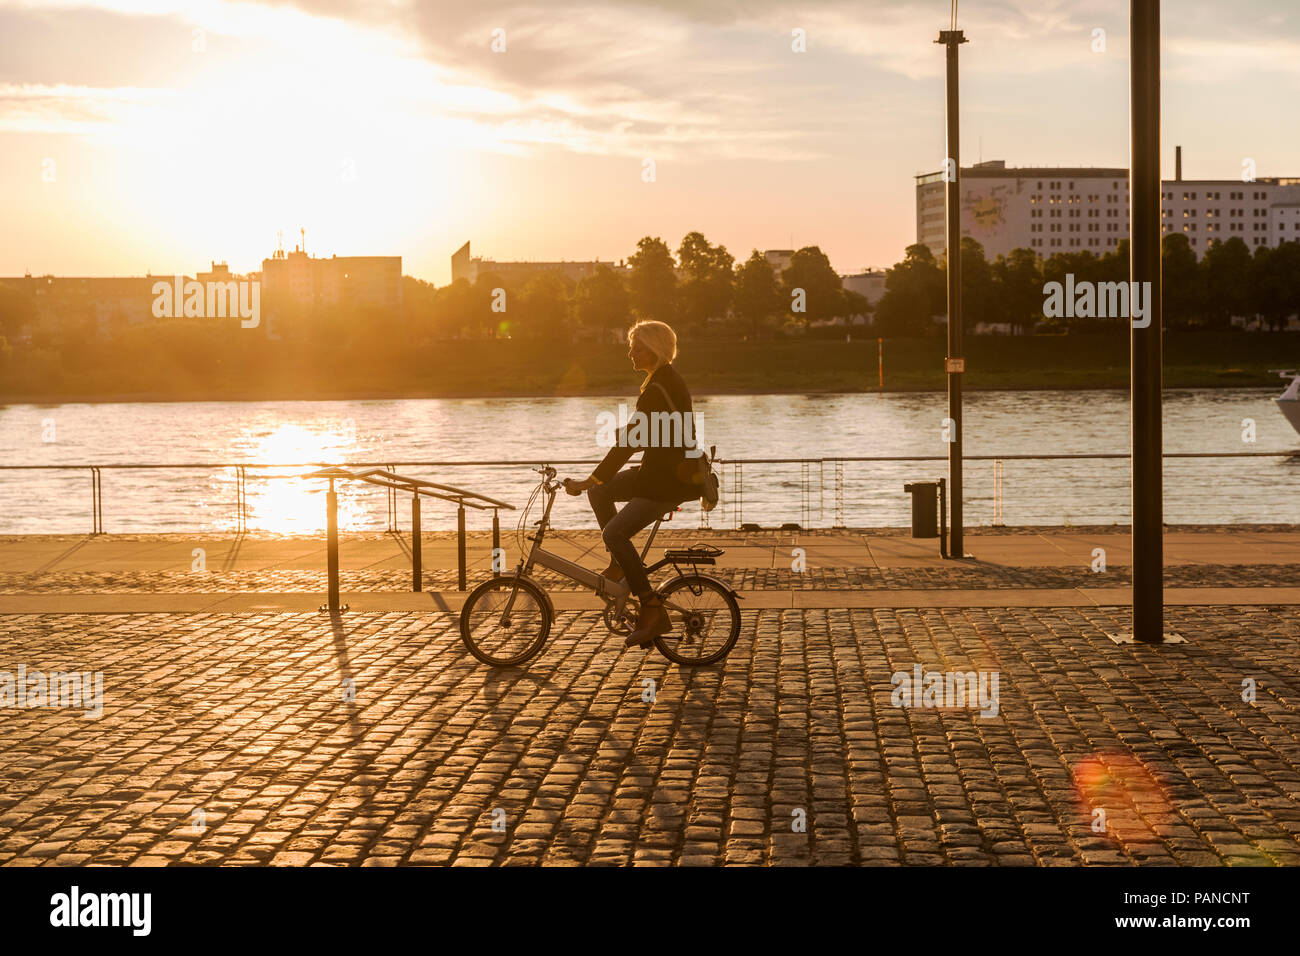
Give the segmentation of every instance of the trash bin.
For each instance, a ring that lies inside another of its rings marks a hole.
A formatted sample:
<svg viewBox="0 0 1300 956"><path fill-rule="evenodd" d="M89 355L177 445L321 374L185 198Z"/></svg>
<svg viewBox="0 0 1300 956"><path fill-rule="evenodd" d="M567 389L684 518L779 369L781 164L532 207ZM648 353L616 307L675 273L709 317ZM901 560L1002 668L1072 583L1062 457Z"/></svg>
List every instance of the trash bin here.
<svg viewBox="0 0 1300 956"><path fill-rule="evenodd" d="M937 490L938 486L936 482L912 482L904 485L904 491L912 495L912 514L911 529L913 538L934 538L939 536L937 524Z"/></svg>

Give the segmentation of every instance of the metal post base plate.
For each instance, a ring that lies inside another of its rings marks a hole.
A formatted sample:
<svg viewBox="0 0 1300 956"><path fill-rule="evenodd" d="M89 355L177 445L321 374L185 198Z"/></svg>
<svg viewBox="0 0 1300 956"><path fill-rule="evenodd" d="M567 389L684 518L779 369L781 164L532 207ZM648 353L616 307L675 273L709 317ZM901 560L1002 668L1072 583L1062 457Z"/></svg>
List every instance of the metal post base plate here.
<svg viewBox="0 0 1300 956"><path fill-rule="evenodd" d="M1138 644L1132 632L1109 633L1109 631L1106 636L1117 645ZM1164 633L1160 644L1175 644L1188 643L1185 639L1178 634L1166 632Z"/></svg>

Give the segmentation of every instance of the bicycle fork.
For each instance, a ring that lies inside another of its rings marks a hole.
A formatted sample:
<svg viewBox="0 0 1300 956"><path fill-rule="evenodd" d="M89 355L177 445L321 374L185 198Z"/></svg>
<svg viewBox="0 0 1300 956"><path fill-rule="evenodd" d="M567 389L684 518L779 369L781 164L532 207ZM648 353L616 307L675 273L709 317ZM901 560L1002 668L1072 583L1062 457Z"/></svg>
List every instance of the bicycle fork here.
<svg viewBox="0 0 1300 956"><path fill-rule="evenodd" d="M524 571L524 563L522 559L516 569L515 576L515 581L510 594L503 608L500 620L500 626L503 628L510 628L510 616L519 588L519 581L522 579Z"/></svg>

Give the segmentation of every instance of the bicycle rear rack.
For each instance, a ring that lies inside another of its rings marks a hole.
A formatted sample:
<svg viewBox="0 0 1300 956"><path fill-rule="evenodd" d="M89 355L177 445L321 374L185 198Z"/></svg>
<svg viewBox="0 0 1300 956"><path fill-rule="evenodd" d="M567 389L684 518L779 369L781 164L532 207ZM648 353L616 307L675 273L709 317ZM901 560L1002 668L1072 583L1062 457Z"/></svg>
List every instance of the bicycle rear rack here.
<svg viewBox="0 0 1300 956"><path fill-rule="evenodd" d="M676 567L680 563L696 565L716 565L716 558L725 553L723 549L708 544L698 543L684 549L666 549L663 556Z"/></svg>

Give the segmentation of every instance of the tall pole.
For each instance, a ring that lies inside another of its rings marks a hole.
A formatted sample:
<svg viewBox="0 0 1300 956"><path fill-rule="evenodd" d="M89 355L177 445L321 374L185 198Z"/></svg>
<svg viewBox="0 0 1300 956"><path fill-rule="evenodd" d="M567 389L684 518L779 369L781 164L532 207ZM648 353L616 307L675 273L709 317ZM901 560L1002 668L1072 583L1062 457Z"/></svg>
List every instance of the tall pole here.
<svg viewBox="0 0 1300 956"><path fill-rule="evenodd" d="M1131 46L1130 303L1146 301L1146 314L1131 319L1131 444L1132 478L1133 623L1135 641L1155 644L1163 641L1162 402L1162 345L1160 121L1160 0L1130 0ZM1139 290L1150 290L1138 300Z"/></svg>
<svg viewBox="0 0 1300 956"><path fill-rule="evenodd" d="M412 527L412 586L413 592L420 592L422 588L422 546L421 507L418 489L413 491L411 505Z"/></svg>
<svg viewBox="0 0 1300 956"><path fill-rule="evenodd" d="M944 175L946 182L946 247L947 269L947 358L945 362L948 384L948 416L950 420L949 469L948 475L950 519L948 555L954 558L964 557L962 503L962 382L964 370L961 305L961 230L958 54L960 44L967 42L961 30L940 31L938 42L946 45L946 120L947 124Z"/></svg>
<svg viewBox="0 0 1300 956"><path fill-rule="evenodd" d="M339 574L339 552L337 510L337 496L334 485L334 479L330 478L326 497L327 517L327 571L328 611L340 611Z"/></svg>

